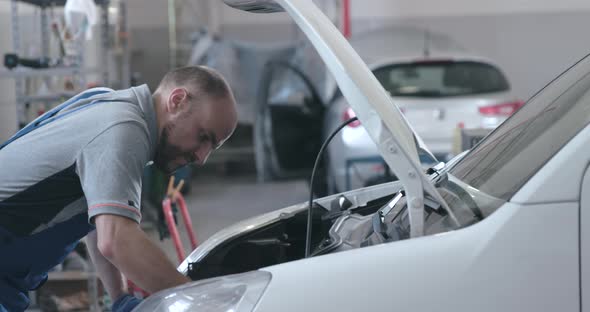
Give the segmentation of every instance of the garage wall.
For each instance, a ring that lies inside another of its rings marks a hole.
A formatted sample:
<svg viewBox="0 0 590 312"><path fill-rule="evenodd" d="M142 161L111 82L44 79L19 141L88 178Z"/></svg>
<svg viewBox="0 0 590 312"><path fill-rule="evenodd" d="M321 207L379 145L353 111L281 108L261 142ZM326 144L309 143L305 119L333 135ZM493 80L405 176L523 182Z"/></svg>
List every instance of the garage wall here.
<svg viewBox="0 0 590 312"><path fill-rule="evenodd" d="M0 79L0 109L0 141L4 141L10 137L16 130L17 126L16 118L17 114L15 102L15 83L13 79ZM0 65L3 69L3 64L4 54L12 52L12 35L10 32L11 20L10 16L11 3L8 1L0 1L0 58L2 62ZM30 20L34 13L33 10L25 6L20 6L19 11L24 21Z"/></svg>
<svg viewBox="0 0 590 312"><path fill-rule="evenodd" d="M562 0L558 1L552 0L446 0L442 2L430 0L351 0L351 5L354 17L393 17L397 18L404 17L423 17L428 16L441 17L439 16L490 15L528 13L578 12L581 10L590 10L590 3L586 0Z"/></svg>
<svg viewBox="0 0 590 312"><path fill-rule="evenodd" d="M360 17L353 20L352 25L353 33L358 33L385 25L411 25L448 34L474 53L491 59L503 70L510 80L514 96L524 100L527 99L563 71L590 52L590 11L572 12L563 11L558 13L542 12L468 16L421 16L398 18L393 19L388 17L374 18ZM294 38L293 31L288 24L258 25L249 25L246 30L241 24L227 24L222 26L223 34L233 38L246 38L255 39L261 37L265 29L282 30L282 36Z"/></svg>
<svg viewBox="0 0 590 312"><path fill-rule="evenodd" d="M140 73L141 77L136 77L139 83L148 83L150 87L154 90L160 79L167 71L169 67L168 18L168 0L127 0L127 13L130 36L131 58L131 72Z"/></svg>
<svg viewBox="0 0 590 312"><path fill-rule="evenodd" d="M454 38L473 51L496 61L509 76L516 96L525 99L578 59L590 51L590 35L586 34L590 26L590 0L497 0L493 1L449 0L442 2L431 0L352 0L353 32L358 32L382 24L409 24L452 34ZM282 13L262 16L238 11L225 6L218 0L187 0L179 14L179 39L186 41L189 33L204 25L216 27L221 35L233 38L256 41L272 41L285 38L293 40L300 36L288 17ZM127 0L129 25L131 35L132 55L132 71L142 73L139 82L148 82L153 88L168 69L168 0ZM0 99L0 140L7 138L16 129L14 99L14 81L0 78L0 92L4 95ZM10 25L10 1L0 1L0 29L7 30ZM11 51L11 34L7 31L0 31L0 55ZM330 0L318 0L319 5L334 17L338 16ZM21 4L21 13L32 15L34 11Z"/></svg>
<svg viewBox="0 0 590 312"><path fill-rule="evenodd" d="M351 0L354 33L383 24L401 24L418 26L451 34L458 41L475 53L488 57L497 62L509 77L516 97L526 99L563 70L590 51L590 36L585 33L590 27L590 0L497 0L493 1L447 0L441 3L433 0ZM243 12L228 7L219 0L186 1L178 15L179 42L189 42L187 35L203 26L216 30L225 37L250 41L274 41L287 38L293 40L300 35L288 17L283 13L262 15ZM154 0L127 0L133 52L132 57L132 70L141 73L141 79L154 87L168 69L168 1ZM337 18L338 14L331 0L315 0L332 18Z"/></svg>
<svg viewBox="0 0 590 312"><path fill-rule="evenodd" d="M254 15L229 8L220 0L203 0L177 1L181 9L177 11L178 39L181 51L179 60L182 60L182 55L190 54L190 34L204 27L214 30L223 35L241 39L258 41L265 40L271 41L283 37L285 33L292 37L295 32L289 17L285 14L277 14L267 15L264 19L260 19L260 15ZM132 48L131 55L131 71L140 74L138 83L146 83L154 90L161 78L169 69L169 40L168 17L168 1L162 0L127 0L128 17ZM233 25L239 30L233 33ZM229 31L225 25L230 25ZM183 65L182 61L178 64Z"/></svg>
<svg viewBox="0 0 590 312"><path fill-rule="evenodd" d="M451 34L453 38L475 53L490 58L498 64L510 79L515 97L527 99L557 75L581 58L590 52L590 36L586 33L590 26L590 0L497 0L493 1L447 0L441 3L431 0L351 0L353 25L353 32L359 32L386 24L412 25ZM264 15L246 13L228 7L217 0L201 0L201 6L187 6L179 19L180 23L186 30L195 29L204 24L215 27L225 37L256 41L273 41L284 38L289 38L293 40L299 36L289 18L283 13ZM331 0L317 0L316 3L335 19L339 16ZM219 25L210 22L212 18L218 19Z"/></svg>
<svg viewBox="0 0 590 312"><path fill-rule="evenodd" d="M446 0L443 5L435 5L429 0L373 0L367 1L351 0L353 15L353 33L385 23L392 24L413 25L450 34L455 39L472 51L495 61L509 77L516 97L527 99L560 73L590 52L590 37L587 32L590 27L590 1L582 0L497 0L493 1L453 0Z"/></svg>
<svg viewBox="0 0 590 312"><path fill-rule="evenodd" d="M501 15L488 15L464 17L420 17L399 19L396 23L400 24L417 26L450 34L463 45L475 53L489 58L496 62L509 78L515 96L523 99L527 99L563 71L590 52L590 37L587 32L590 27L590 12L563 12L561 13L524 13ZM355 24L364 24L361 20ZM367 21L366 26L371 22Z"/></svg>

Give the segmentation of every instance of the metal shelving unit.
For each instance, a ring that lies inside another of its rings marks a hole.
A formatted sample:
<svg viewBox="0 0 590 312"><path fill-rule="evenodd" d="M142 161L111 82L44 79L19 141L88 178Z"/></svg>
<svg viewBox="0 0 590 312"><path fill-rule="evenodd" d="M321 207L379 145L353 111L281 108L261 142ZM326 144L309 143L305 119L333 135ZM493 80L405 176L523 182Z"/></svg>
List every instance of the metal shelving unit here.
<svg viewBox="0 0 590 312"><path fill-rule="evenodd" d="M33 69L29 68L15 68L14 70L0 69L0 78L25 78L49 76L67 76L84 74L97 73L103 73L104 70L97 68L66 67L56 67L52 68Z"/></svg>
<svg viewBox="0 0 590 312"><path fill-rule="evenodd" d="M72 66L65 66L35 69L18 66L13 69L0 68L0 79L14 79L17 110L18 126L22 127L28 123L27 108L33 103L59 103L77 94L74 90L70 91L49 92L48 94L28 94L26 88L26 83L35 79L39 79L49 85L47 82L53 77L76 77L81 85L85 85L85 79L87 74L100 74L104 85L109 86L109 79L107 62L109 61L107 54L108 49L111 45L111 37L109 36L108 11L109 0L97 0L93 1L100 7L100 37L102 49L99 59L105 65L98 68L85 68L83 44L75 46L79 52ZM13 50L18 56L23 50L19 19L19 2L33 5L39 8L40 33L35 35L40 35L40 57L49 58L51 53L51 40L50 9L65 5L66 0L11 0L11 27ZM55 272L49 274L49 282L62 283L79 281L86 282L88 288L89 304L90 311L99 311L98 288L98 280L93 268L90 264L88 272ZM31 307L26 311L40 311L36 294L34 290L31 294Z"/></svg>
<svg viewBox="0 0 590 312"><path fill-rule="evenodd" d="M63 100L62 101L69 99L77 94L73 92L64 92L62 93L57 93L49 95L33 96L25 96L23 97L23 101L28 102L50 102Z"/></svg>
<svg viewBox="0 0 590 312"><path fill-rule="evenodd" d="M34 103L47 103L61 99L66 95L72 95L67 92L61 92L54 94L36 96L27 94L25 86L26 79L39 78L43 79L47 83L51 77L58 77L69 76L76 77L83 85L87 74L101 74L103 81L103 85L108 86L109 84L107 48L110 44L108 13L109 0L96 0L94 1L100 8L101 36L102 54L99 59L106 65L99 68L88 68L84 67L83 46L81 43L77 46L79 53L74 66L67 66L37 69L17 67L11 70L0 68L0 79L15 79L15 91L17 107L17 118L19 127L23 127L29 121L27 117L27 107ZM51 27L49 17L49 9L65 5L66 0L11 0L11 29L14 52L18 54L22 51L18 9L19 3L25 3L36 6L40 9L40 37L41 57L46 58L50 56Z"/></svg>

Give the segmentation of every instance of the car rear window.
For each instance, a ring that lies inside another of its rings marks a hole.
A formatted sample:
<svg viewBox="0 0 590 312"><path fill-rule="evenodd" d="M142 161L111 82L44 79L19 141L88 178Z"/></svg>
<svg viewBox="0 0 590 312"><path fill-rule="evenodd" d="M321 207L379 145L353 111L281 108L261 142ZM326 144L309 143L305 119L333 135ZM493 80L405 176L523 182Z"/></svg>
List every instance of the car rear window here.
<svg viewBox="0 0 590 312"><path fill-rule="evenodd" d="M419 62L399 64L384 66L374 70L374 74L384 87L394 96L435 97L458 96L508 91L510 87L508 82L500 70L489 64L471 61L430 61L426 62Z"/></svg>

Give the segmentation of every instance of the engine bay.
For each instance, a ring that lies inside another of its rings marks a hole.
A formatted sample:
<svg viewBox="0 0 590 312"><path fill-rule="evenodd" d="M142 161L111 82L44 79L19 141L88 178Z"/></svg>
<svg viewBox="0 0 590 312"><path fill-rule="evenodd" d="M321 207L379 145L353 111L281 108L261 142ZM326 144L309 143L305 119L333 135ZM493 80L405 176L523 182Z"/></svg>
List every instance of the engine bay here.
<svg viewBox="0 0 590 312"><path fill-rule="evenodd" d="M236 274L258 269L269 266L302 259L305 257L305 249L307 210L291 214L283 214L280 219L271 224L244 234L224 242L209 252L206 257L197 262L189 263L187 274L192 280L197 280L230 274ZM394 198L394 194L372 200L360 207L350 207L351 203L343 194L330 201L330 210L315 202L312 212L313 228L311 244L312 248L312 256L326 254L383 243L399 237L390 238L375 232L375 218L379 217L378 212Z"/></svg>
<svg viewBox="0 0 590 312"><path fill-rule="evenodd" d="M317 256L392 242L410 238L410 223L405 193L398 182L393 182L366 189L361 189L316 200L312 209L312 228L310 256ZM308 213L307 205L297 205L296 209L286 213L282 213L264 225L247 231L238 231L236 235L222 240L198 260L192 262L188 261L187 276L194 280L245 272L305 258L307 221ZM470 225L482 220L493 212L493 207L497 207L500 200L481 195L473 190L469 191L447 175L437 175L436 183L438 191L451 208L450 213L430 197L425 195L424 200L424 235L429 235L446 232Z"/></svg>

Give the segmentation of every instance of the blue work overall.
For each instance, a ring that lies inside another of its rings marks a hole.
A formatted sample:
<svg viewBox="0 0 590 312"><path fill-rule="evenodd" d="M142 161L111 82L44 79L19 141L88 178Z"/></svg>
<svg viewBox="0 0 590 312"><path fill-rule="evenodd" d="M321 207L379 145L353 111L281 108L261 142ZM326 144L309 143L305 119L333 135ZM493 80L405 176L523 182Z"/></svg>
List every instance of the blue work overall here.
<svg viewBox="0 0 590 312"><path fill-rule="evenodd" d="M80 239L81 239L94 229L89 223L86 215L81 214L57 225L31 235L17 236L0 226L0 312L11 311L23 311L29 306L28 291L38 289L47 279L47 272L62 262L67 255L74 249ZM17 139L47 124L77 111L101 102L102 101L93 101L87 104L58 115L59 112L81 100L110 91L106 89L92 89L78 95L47 112L29 124L0 146L0 150Z"/></svg>

